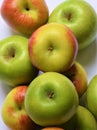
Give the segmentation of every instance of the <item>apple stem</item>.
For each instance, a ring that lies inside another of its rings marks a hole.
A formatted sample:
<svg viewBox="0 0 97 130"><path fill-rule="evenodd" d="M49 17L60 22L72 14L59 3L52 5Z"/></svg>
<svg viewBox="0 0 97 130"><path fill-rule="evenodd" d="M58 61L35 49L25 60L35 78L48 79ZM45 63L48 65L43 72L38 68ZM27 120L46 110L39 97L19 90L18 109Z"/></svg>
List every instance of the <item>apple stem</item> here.
<svg viewBox="0 0 97 130"><path fill-rule="evenodd" d="M54 92L52 91L48 93L48 96L51 100L54 96Z"/></svg>
<svg viewBox="0 0 97 130"><path fill-rule="evenodd" d="M65 17L69 20L71 20L72 16L72 14L70 13L66 14Z"/></svg>
<svg viewBox="0 0 97 130"><path fill-rule="evenodd" d="M48 49L48 51L53 51L53 46L49 46Z"/></svg>

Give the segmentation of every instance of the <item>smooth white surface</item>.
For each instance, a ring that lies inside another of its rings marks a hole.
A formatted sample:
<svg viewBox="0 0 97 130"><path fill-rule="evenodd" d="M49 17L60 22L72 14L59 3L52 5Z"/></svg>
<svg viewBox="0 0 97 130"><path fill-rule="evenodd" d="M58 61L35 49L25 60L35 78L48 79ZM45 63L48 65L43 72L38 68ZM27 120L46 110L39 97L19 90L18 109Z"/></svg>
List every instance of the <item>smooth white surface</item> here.
<svg viewBox="0 0 97 130"><path fill-rule="evenodd" d="M97 74L97 39L96 37L96 41L92 44L86 49L80 52L78 55L77 59L83 66L85 68L88 75L88 81L90 81L93 76ZM1 115L1 110L3 102L7 94L10 90L10 87L7 86L0 82L0 130L9 130L5 125L2 120ZM6 37L12 35L13 33L9 27L7 25L2 18L0 14L0 40L1 40ZM47 4L49 8L49 9L50 14L51 12L57 5L63 1L65 0L46 0ZM89 3L90 3L97 13L97 0L85 0ZM0 7L1 5L3 0L0 0Z"/></svg>

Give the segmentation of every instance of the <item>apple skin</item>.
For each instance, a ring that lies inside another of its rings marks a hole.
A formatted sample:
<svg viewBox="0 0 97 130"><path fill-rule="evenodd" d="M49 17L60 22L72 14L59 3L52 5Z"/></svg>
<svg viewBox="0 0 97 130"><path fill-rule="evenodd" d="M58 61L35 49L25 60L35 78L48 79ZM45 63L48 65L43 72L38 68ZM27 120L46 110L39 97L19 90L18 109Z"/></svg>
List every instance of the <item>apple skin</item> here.
<svg viewBox="0 0 97 130"><path fill-rule="evenodd" d="M97 123L95 118L93 114L85 107L79 105L77 108L76 113L74 115L68 122L64 123L62 128L66 130L97 130Z"/></svg>
<svg viewBox="0 0 97 130"><path fill-rule="evenodd" d="M33 121L37 124L41 126L48 126L55 125L59 125L66 122L67 121L75 114L77 106L78 106L79 102L78 95L74 86L72 82L65 76L59 73L55 72L46 72L36 77L30 84L25 97L25 108L28 114Z"/></svg>
<svg viewBox="0 0 97 130"><path fill-rule="evenodd" d="M76 130L97 130L97 124L96 120L94 116L87 108L82 106L78 106L77 109L76 113L75 114L76 121L75 126L76 126Z"/></svg>
<svg viewBox="0 0 97 130"><path fill-rule="evenodd" d="M51 13L49 17L48 23L49 21L49 23L54 22L60 23L69 27L74 33L78 41L79 45L79 50L81 50L89 46L94 41L96 37L97 27L97 17L96 12L90 4L85 1L81 0L67 0L63 2L58 5Z"/></svg>
<svg viewBox="0 0 97 130"><path fill-rule="evenodd" d="M33 65L40 70L44 72L50 71L59 72L63 72L67 70L67 69L71 67L75 60L77 55L78 49L78 43L75 36L68 27L65 26L61 24L57 23L51 23L44 25L37 29L32 35L29 40L28 48L29 52L30 59Z"/></svg>
<svg viewBox="0 0 97 130"><path fill-rule="evenodd" d="M65 75L66 76L72 81L78 93L79 97L80 97L86 92L88 84L87 72L86 71L84 68L79 62L75 61L75 62L69 70L68 70L64 73Z"/></svg>
<svg viewBox="0 0 97 130"><path fill-rule="evenodd" d="M61 128L56 127L47 127L40 130L66 130Z"/></svg>
<svg viewBox="0 0 97 130"><path fill-rule="evenodd" d="M25 85L23 86L18 86L14 88L9 92L4 101L2 108L2 114L1 112L2 118L4 122L10 129L15 130L36 130L34 129L38 128L38 124L37 126L29 117L25 110L24 102L25 98L25 95L28 87Z"/></svg>
<svg viewBox="0 0 97 130"><path fill-rule="evenodd" d="M1 13L2 17L5 21L13 30L22 34L26 36L30 36L36 29L46 23L48 19L49 13L48 7L47 6L45 0L24 0L26 1L22 0L3 0L1 7Z"/></svg>
<svg viewBox="0 0 97 130"><path fill-rule="evenodd" d="M94 115L97 120L97 75L93 75L95 76L90 80L87 91L86 92L86 97L87 107Z"/></svg>
<svg viewBox="0 0 97 130"><path fill-rule="evenodd" d="M14 35L7 37L1 40L0 43L0 80L6 84L12 87L22 84L22 85L24 84L28 84L37 76L39 71L38 70L38 69L34 67L30 61L28 51L28 39L22 36Z"/></svg>
<svg viewBox="0 0 97 130"><path fill-rule="evenodd" d="M62 128L66 130L97 130L97 123L95 118L93 114L85 107L79 105L77 108L75 115L71 118L68 122L64 123Z"/></svg>

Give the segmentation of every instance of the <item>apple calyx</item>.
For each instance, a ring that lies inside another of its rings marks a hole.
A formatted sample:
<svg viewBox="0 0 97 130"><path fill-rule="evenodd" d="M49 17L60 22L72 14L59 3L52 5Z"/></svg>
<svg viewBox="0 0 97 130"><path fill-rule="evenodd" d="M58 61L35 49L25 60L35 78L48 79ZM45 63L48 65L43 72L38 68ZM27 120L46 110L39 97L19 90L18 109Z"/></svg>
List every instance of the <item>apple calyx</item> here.
<svg viewBox="0 0 97 130"><path fill-rule="evenodd" d="M18 110L22 111L20 110L22 110L22 106L20 105L18 105Z"/></svg>
<svg viewBox="0 0 97 130"><path fill-rule="evenodd" d="M54 48L51 44L48 48L48 51L51 52L55 49Z"/></svg>

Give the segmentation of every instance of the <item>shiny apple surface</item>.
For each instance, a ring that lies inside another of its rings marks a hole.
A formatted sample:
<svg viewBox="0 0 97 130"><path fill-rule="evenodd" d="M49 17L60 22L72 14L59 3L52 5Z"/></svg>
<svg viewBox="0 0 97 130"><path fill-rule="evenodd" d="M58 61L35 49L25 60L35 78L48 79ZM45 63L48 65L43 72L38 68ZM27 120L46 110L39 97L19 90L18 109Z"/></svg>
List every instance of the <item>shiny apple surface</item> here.
<svg viewBox="0 0 97 130"><path fill-rule="evenodd" d="M88 75L88 80L89 82L96 73L97 75L97 68L96 70L97 66L97 37L96 39L93 44L92 44L85 49L79 52L78 56L77 57L77 61L79 61L83 66L86 70ZM9 130L8 128L3 122L1 115L1 111L4 99L5 99L6 95L7 95L11 88L8 86L7 86L1 82L0 83L0 130ZM13 32L12 31L4 21L1 16L1 13L0 16L0 40L4 38L13 34L15 33ZM65 0L56 0L52 1L50 0L46 0L46 2L49 8L49 13L51 13L54 8L60 3L64 1ZM85 0L89 3L90 3L97 13L97 7L96 0ZM4 0L0 0L0 8L1 6L1 5L3 1Z"/></svg>

